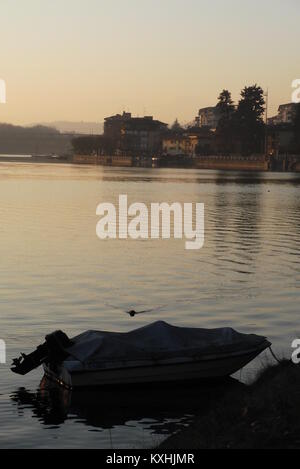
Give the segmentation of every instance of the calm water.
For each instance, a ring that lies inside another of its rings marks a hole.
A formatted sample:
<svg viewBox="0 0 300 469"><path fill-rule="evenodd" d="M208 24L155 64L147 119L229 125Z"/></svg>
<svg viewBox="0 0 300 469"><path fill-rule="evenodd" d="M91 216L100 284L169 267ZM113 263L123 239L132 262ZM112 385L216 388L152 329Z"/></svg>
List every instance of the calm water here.
<svg viewBox="0 0 300 469"><path fill-rule="evenodd" d="M127 169L17 163L0 163L0 245L1 337L7 344L8 362L21 351L29 352L41 342L46 333L61 328L71 336L89 328L124 331L160 319L179 325L206 327L231 326L243 332L253 332L269 336L278 355L290 356L290 342L298 336L300 261L300 174L252 174L189 170L149 169ZM54 391L38 388L43 374L38 370L22 378L11 373L8 365L0 365L0 447L83 447L128 448L154 445L167 435L189 422L197 409L188 396L178 396L181 406L152 398L151 406L145 395L134 396L131 403L121 395L56 395ZM183 240L116 240L100 241L95 234L97 205L101 202L116 202L119 194L128 194L129 202L205 202L205 246L199 251L185 251ZM142 308L163 306L149 313L131 318L122 312L128 308ZM239 376L243 379L269 357L267 352ZM200 399L203 404L207 395Z"/></svg>

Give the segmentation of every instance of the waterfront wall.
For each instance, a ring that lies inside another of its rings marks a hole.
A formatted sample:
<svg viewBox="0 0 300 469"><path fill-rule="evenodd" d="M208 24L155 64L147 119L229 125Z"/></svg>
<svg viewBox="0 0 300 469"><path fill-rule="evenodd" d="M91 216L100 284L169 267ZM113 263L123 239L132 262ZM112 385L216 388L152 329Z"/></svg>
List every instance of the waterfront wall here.
<svg viewBox="0 0 300 469"><path fill-rule="evenodd" d="M263 155L252 155L247 157L243 156L232 155L228 156L198 156L193 159L195 168L202 169L232 170L260 171L269 171L269 163L267 158Z"/></svg>
<svg viewBox="0 0 300 469"><path fill-rule="evenodd" d="M72 160L73 163L78 164L89 164L109 166L122 166L129 167L133 165L133 158L129 156L109 155L84 155L74 154Z"/></svg>
<svg viewBox="0 0 300 469"><path fill-rule="evenodd" d="M233 170L260 171L266 171L269 169L269 165L268 161L264 155L253 155L248 157L238 156L202 156L191 158L178 158L174 157L164 158L158 161L158 166L167 167L171 166L188 167L192 167L202 169ZM86 155L74 154L73 157L72 162L76 164L89 164L109 166L116 166L131 167L136 163L133 157L120 155Z"/></svg>
<svg viewBox="0 0 300 469"><path fill-rule="evenodd" d="M296 172L300 172L300 156L293 155L276 157L267 157L264 155L241 156L237 155L222 156L216 155L198 156L193 158L175 157L162 157L157 160L155 166L164 167L179 167L203 169L220 170L253 171L276 171L285 172L289 171ZM151 162L153 167L153 162L151 158L142 160L136 159L130 156L118 155L86 155L74 154L71 161L76 164L83 164L126 167L137 166L147 167Z"/></svg>
<svg viewBox="0 0 300 469"><path fill-rule="evenodd" d="M300 155L277 155L270 158L270 170L272 171L283 172L300 172Z"/></svg>
<svg viewBox="0 0 300 469"><path fill-rule="evenodd" d="M293 171L298 172L300 172L300 162L296 162L298 163L295 163L293 167Z"/></svg>
<svg viewBox="0 0 300 469"><path fill-rule="evenodd" d="M296 172L300 172L300 156L298 155L293 155L291 156L287 156L286 159L286 167L288 171Z"/></svg>

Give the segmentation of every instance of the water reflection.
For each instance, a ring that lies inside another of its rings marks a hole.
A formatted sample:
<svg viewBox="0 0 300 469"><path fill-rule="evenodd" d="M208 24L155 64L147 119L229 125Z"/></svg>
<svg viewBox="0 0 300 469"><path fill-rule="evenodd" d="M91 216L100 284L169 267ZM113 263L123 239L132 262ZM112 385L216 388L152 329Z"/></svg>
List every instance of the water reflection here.
<svg viewBox="0 0 300 469"><path fill-rule="evenodd" d="M300 185L300 175L296 173L273 173L236 171L212 170L195 170L156 168L155 170L147 168L124 168L120 171L106 167L102 167L97 174L99 180L104 181L117 182L121 182L174 183L204 184L235 185L280 185L284 184L297 186ZM86 176L89 171L86 167Z"/></svg>
<svg viewBox="0 0 300 469"><path fill-rule="evenodd" d="M3 338L10 344L9 353L16 357L20 350L29 351L49 332L60 328L72 337L87 329L127 331L160 319L179 326L204 327L232 327L242 332L266 335L273 344L276 354L289 358L299 319L300 245L300 175L289 173L247 173L174 169L105 168L90 166L16 164L0 162L0 180L1 214L3 222L0 227L1 329L5 334ZM0 405L2 429L0 445L4 447L109 447L112 433L117 447L132 447L140 437L143 441L139 447L151 446L152 441L144 441L144 435L164 435L183 425L208 405L210 391L193 395L186 391L170 401L173 389L162 398L163 392L131 393L133 403L119 391L111 397L102 393L94 396L74 395L56 398L52 391L35 388L40 378L39 372L28 375L24 381L12 375L7 366L2 368ZM193 252L185 250L182 240L99 240L96 235L96 207L101 202L117 202L119 194L128 194L129 203L140 201L148 206L153 202L203 202L205 206L205 243L203 249ZM133 308L149 309L161 305L165 307L131 318L120 310ZM264 357L260 357L248 369L249 381L264 362ZM121 309L113 308L111 304L119 305ZM18 388L25 383L26 389Z"/></svg>
<svg viewBox="0 0 300 469"><path fill-rule="evenodd" d="M51 383L44 376L36 393L21 387L11 395L11 400L17 407L19 416L23 415L24 409L30 409L33 418L37 419L43 426L61 426L69 419L75 419L77 424L84 425L104 430L119 427L126 427L132 423L136 426L146 427L152 434L168 436L191 422L195 415L203 413L226 393L235 389L244 388L243 384L233 378L229 378L217 383L206 384L174 385L135 387L118 390L103 390L99 389L93 390L70 391Z"/></svg>

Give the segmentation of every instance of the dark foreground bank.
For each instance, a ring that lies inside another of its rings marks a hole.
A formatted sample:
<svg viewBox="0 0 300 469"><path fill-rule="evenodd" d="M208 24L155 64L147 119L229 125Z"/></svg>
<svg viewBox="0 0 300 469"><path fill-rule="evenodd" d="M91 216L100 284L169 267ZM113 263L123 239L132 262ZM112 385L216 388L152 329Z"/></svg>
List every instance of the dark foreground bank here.
<svg viewBox="0 0 300 469"><path fill-rule="evenodd" d="M214 407L209 409L206 415L199 416L191 426L170 437L160 445L160 449L198 449L237 448L300 448L300 366L294 364L290 361L285 361L275 366L270 366L264 369L252 385L234 389L221 399L214 403Z"/></svg>

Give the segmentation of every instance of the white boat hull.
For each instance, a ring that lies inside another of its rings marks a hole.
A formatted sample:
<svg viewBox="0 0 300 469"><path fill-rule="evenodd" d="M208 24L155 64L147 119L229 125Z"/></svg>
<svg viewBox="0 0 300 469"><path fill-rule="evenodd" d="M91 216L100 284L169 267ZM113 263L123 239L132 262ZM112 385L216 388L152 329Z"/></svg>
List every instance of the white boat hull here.
<svg viewBox="0 0 300 469"><path fill-rule="evenodd" d="M104 369L93 371L83 371L70 373L64 366L57 366L54 372L48 365L44 364L44 368L46 376L51 379L64 386L71 388L85 387L118 386L122 385L160 383L199 380L217 379L229 376L245 366L267 347L266 344L259 349L238 355L234 355L181 363L176 363L152 366L127 367L114 369Z"/></svg>

